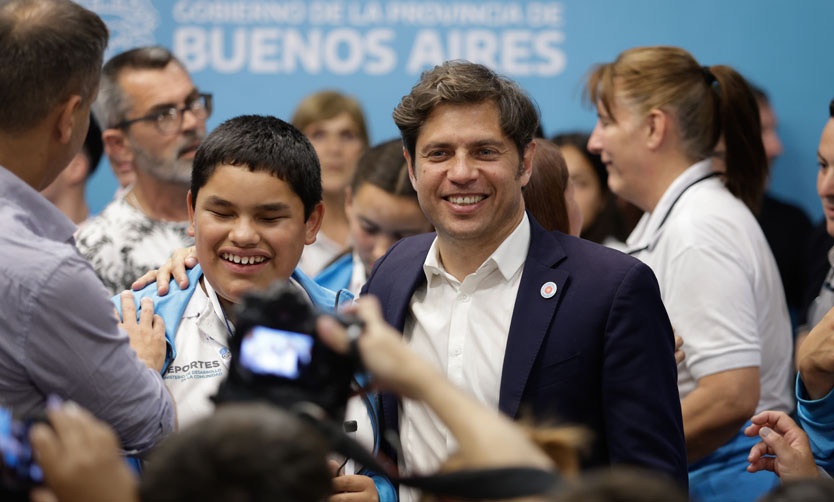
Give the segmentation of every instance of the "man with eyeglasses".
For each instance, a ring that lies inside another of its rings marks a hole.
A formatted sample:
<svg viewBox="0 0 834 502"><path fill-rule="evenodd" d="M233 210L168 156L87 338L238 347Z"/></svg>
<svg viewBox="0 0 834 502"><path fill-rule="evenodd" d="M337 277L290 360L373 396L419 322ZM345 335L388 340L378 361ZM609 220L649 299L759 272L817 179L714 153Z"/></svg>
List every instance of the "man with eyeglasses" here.
<svg viewBox="0 0 834 502"><path fill-rule="evenodd" d="M94 106L94 113L103 127L102 137L106 154L113 165L131 164L135 172L135 181L125 190L124 195L107 206L100 215L90 220L76 235L77 245L82 254L88 259L107 288L114 294L129 288L134 280L148 270L157 267L164 262L173 250L193 244L193 238L187 234L188 218L186 196L189 186L194 153L206 134L206 121L212 110L212 96L199 91L182 63L168 50L158 45L132 49L114 57L104 65L98 98Z"/></svg>

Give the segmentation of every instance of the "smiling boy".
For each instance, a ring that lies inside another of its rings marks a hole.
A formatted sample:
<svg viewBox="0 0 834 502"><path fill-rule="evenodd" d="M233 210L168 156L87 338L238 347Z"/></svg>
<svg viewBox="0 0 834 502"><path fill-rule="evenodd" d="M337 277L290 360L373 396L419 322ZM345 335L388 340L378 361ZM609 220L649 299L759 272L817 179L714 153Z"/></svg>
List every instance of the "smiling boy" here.
<svg viewBox="0 0 834 502"><path fill-rule="evenodd" d="M168 351L162 372L164 380L176 403L179 427L209 415L215 407L210 399L228 373L230 358L229 344L234 332L234 306L247 291L265 288L274 281L287 279L303 290L318 309L331 312L354 297L346 290L334 291L321 287L297 268L304 246L315 241L323 216L321 172L317 155L310 141L293 126L275 117L247 115L229 119L209 134L196 152L187 200L189 215L189 232L195 239L196 254L200 264L188 272L189 284L182 289L173 284L165 296L159 295L155 284L133 293L137 300L146 296L153 299L156 312L165 320ZM334 492L350 492L356 500L393 500L396 492L386 477L362 470L360 475L346 475L333 479ZM121 304L116 296L113 303ZM374 415L373 407L367 413Z"/></svg>
<svg viewBox="0 0 834 502"><path fill-rule="evenodd" d="M320 168L315 152L307 139L292 126L276 118L259 116L241 116L227 121L210 134L196 153L190 189L187 196L190 234L195 238L196 252L201 265L190 271L190 285L183 289L175 288L165 296L158 296L155 284L133 293L137 299L148 297L153 299L158 313L166 320L167 357L162 372L165 383L175 399L180 428L212 412L214 406L210 399L228 372L230 338L234 330L234 305L246 291L264 288L276 280L289 279L305 291L314 305L329 312L336 308L338 299L349 300L350 294L341 295L320 287L295 268L304 246L314 241L322 218Z"/></svg>

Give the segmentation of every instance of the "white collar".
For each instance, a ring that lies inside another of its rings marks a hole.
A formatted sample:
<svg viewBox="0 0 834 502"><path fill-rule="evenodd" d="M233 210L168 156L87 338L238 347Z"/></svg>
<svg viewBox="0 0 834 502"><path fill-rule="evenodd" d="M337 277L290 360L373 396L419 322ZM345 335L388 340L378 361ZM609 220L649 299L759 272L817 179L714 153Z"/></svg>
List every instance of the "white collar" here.
<svg viewBox="0 0 834 502"><path fill-rule="evenodd" d="M231 336L234 332L234 326L226 314L219 300L219 298L216 292L204 275L201 278L207 296L212 305L214 312L217 316L226 326ZM304 297L310 305L314 305L312 299L307 292L294 278L290 277L289 280L294 286L304 293ZM199 283L197 287L199 288Z"/></svg>
<svg viewBox="0 0 834 502"><path fill-rule="evenodd" d="M506 237L496 250L479 266L475 273L480 272L490 266L498 268L505 280L509 280L525 262L531 239L531 233L529 219L525 210L523 218L510 235ZM437 243L437 237L435 237L424 262L423 268L427 281L431 281L432 276L445 274L446 270L440 259Z"/></svg>
<svg viewBox="0 0 834 502"><path fill-rule="evenodd" d="M696 163L689 167L674 180L665 191L652 212L646 212L642 217L635 228L629 236L626 242L629 255L637 252L653 248L660 237L662 227L676 203L689 188L715 174L710 160L707 159Z"/></svg>

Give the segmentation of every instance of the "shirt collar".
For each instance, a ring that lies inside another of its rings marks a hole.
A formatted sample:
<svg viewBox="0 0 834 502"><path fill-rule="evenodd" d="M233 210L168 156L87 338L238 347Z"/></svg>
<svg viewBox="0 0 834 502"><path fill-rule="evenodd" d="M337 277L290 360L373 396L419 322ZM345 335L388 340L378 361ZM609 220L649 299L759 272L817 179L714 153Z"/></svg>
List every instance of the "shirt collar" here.
<svg viewBox="0 0 834 502"><path fill-rule="evenodd" d="M354 251L352 254L352 270L351 277L348 288L357 298L362 287L367 279L364 264L358 254Z"/></svg>
<svg viewBox="0 0 834 502"><path fill-rule="evenodd" d="M651 213L645 213L627 240L627 244L629 249L647 246L657 238L662 223L674 204L693 183L713 172L712 162L708 159L696 163L689 167L672 182L663 194L654 209Z"/></svg>
<svg viewBox="0 0 834 502"><path fill-rule="evenodd" d="M202 278L202 283L205 289L206 295L210 301L214 312L219 319L224 323L225 323L230 334L233 333L234 327L226 315L220 302L216 292L204 275Z"/></svg>
<svg viewBox="0 0 834 502"><path fill-rule="evenodd" d="M477 273L490 266L496 267L500 272L506 281L512 278L518 270L524 264L531 240L531 233L529 219L525 211L521 221L513 231L485 261L478 268ZM445 274L446 272L440 259L437 244L437 237L435 237L423 265L424 272L428 282L435 275Z"/></svg>
<svg viewBox="0 0 834 502"><path fill-rule="evenodd" d="M218 318L225 323L228 323L229 333L233 332L234 327L231 322L225 314L216 292L203 274L201 281L205 289L205 293L212 305L214 312ZM314 305L312 299L304 288L296 280L291 277L289 280L294 286L304 293L304 297L310 305ZM198 284L197 289L201 290Z"/></svg>
<svg viewBox="0 0 834 502"><path fill-rule="evenodd" d="M27 225L44 237L59 242L70 242L77 227L73 222L48 200L9 170L0 165L0 198L6 203L10 203L25 209L28 219Z"/></svg>

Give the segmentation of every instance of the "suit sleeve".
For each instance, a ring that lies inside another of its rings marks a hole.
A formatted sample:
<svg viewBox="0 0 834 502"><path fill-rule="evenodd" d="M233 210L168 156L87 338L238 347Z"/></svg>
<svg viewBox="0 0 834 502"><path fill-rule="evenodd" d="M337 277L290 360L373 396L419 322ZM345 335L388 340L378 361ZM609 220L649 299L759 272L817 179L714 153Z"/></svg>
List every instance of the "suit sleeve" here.
<svg viewBox="0 0 834 502"><path fill-rule="evenodd" d="M637 263L628 270L615 294L605 332L603 363L603 398L605 405L605 422L612 464L634 464L667 473L685 487L688 483L686 452L674 354L674 336L654 275L646 265Z"/></svg>

